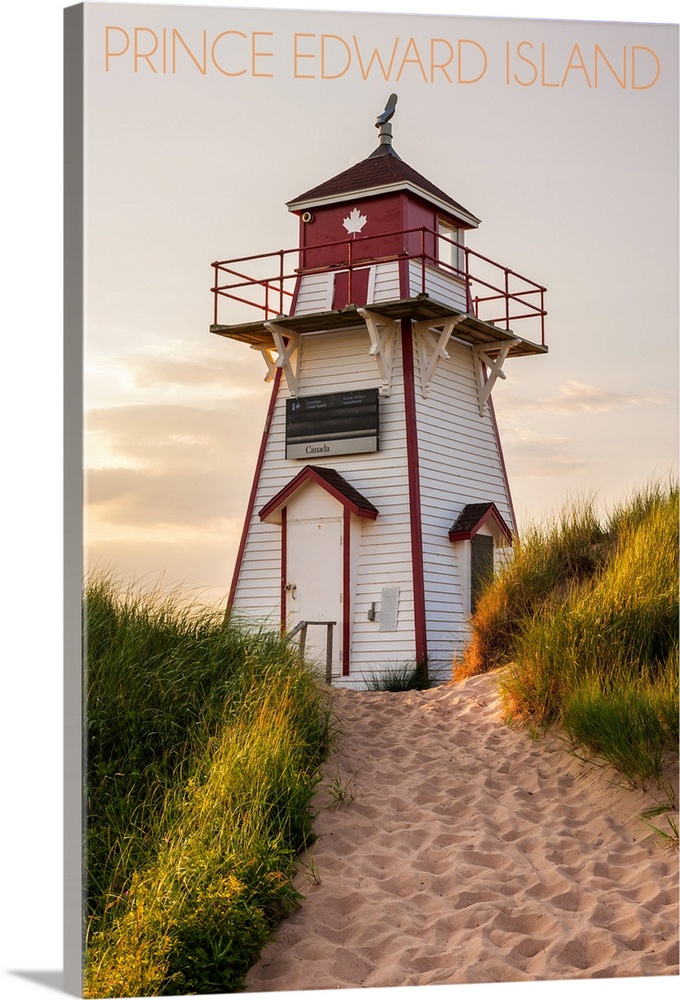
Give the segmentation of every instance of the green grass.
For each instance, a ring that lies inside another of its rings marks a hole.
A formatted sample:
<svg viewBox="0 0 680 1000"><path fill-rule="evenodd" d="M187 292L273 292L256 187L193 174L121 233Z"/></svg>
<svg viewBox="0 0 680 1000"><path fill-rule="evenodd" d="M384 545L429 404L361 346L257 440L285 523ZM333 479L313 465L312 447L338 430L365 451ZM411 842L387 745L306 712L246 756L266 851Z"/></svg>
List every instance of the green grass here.
<svg viewBox="0 0 680 1000"><path fill-rule="evenodd" d="M512 559L483 591L472 619L473 635L463 661L457 665L457 676L461 677L483 672L504 664L513 658L516 638L529 618L539 614L544 606L558 601L574 583L584 583L595 576L606 559L611 544L595 513L592 501L583 501L563 508L556 516L543 525L530 526L525 533L514 541Z"/></svg>
<svg viewBox="0 0 680 1000"><path fill-rule="evenodd" d="M365 677L366 690L374 691L399 692L413 690L424 690L430 687L426 666L418 664L408 663L384 668L378 676L370 676Z"/></svg>
<svg viewBox="0 0 680 1000"><path fill-rule="evenodd" d="M193 611L159 595L117 594L110 580L94 580L87 588L85 606L87 719L87 945L86 996L99 997L228 992L237 988L275 923L299 903L291 879L297 865L296 854L312 841L310 803L332 735L327 705L315 681L277 634L248 630L216 613Z"/></svg>
<svg viewBox="0 0 680 1000"><path fill-rule="evenodd" d="M660 777L666 755L678 752L678 486L654 485L632 497L600 524L590 503L567 508L548 528L532 529L518 545L515 559L486 589L473 620L473 638L458 677L507 664L500 682L507 715L540 726L559 720L575 747L592 757L610 762L634 785Z"/></svg>

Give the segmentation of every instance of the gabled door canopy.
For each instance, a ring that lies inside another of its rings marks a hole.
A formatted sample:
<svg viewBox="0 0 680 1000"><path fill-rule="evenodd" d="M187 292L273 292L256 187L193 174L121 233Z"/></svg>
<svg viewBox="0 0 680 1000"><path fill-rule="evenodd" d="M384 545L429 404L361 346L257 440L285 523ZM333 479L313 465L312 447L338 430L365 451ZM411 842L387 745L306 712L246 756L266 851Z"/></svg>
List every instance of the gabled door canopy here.
<svg viewBox="0 0 680 1000"><path fill-rule="evenodd" d="M310 483L315 483L327 492L351 513L358 517L375 520L379 513L378 509L335 470L330 468L307 465L259 511L260 520L269 523L280 524L282 511L296 494Z"/></svg>

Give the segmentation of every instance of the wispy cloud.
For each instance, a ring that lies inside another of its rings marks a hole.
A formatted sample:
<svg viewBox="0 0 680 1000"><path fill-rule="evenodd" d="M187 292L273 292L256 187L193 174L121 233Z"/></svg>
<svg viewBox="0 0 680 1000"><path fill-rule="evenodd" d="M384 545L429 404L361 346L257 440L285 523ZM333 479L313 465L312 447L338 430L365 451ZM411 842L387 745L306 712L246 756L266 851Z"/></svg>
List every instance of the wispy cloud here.
<svg viewBox="0 0 680 1000"><path fill-rule="evenodd" d="M260 428L258 419L243 420L243 411L234 403L220 408L162 405L112 407L89 411L86 416L86 429L98 445L92 451L106 456L106 463L98 468L92 460L86 472L86 502L99 525L157 526L198 527L243 514L242 489L236 489L226 470L242 470L247 478L259 445Z"/></svg>
<svg viewBox="0 0 680 1000"><path fill-rule="evenodd" d="M92 402L102 405L136 403L150 404L171 403L205 404L207 400L256 400L262 396L266 367L258 355L244 348L230 352L224 344L219 343L208 346L172 342L164 346L132 353L118 354L113 352L97 359L88 359L88 395Z"/></svg>
<svg viewBox="0 0 680 1000"><path fill-rule="evenodd" d="M544 398L512 397L512 406L528 409L539 409L544 412L563 414L571 414L581 412L606 412L616 408L660 405L667 400L667 393L655 390L636 392L621 392L572 380L568 380L560 386L556 396Z"/></svg>
<svg viewBox="0 0 680 1000"><path fill-rule="evenodd" d="M240 511L233 511L227 483L216 478L213 470L201 473L194 470L190 477L181 470L171 471L137 469L96 469L88 472L86 480L86 497L88 504L104 507L99 513L110 524L124 524L134 526L195 526L208 524Z"/></svg>
<svg viewBox="0 0 680 1000"><path fill-rule="evenodd" d="M518 430L504 441L504 450L511 468L511 474L528 478L547 478L566 474L579 475L586 470L586 463L575 455L573 449L573 442L565 438L545 435L529 430Z"/></svg>
<svg viewBox="0 0 680 1000"><path fill-rule="evenodd" d="M220 364L212 360L140 355L121 359L121 366L128 370L135 385L143 389L154 387L217 388L232 395L247 396L253 394L253 386L250 380L243 380L242 366L229 362L226 356ZM264 377L265 369L263 364L262 371Z"/></svg>

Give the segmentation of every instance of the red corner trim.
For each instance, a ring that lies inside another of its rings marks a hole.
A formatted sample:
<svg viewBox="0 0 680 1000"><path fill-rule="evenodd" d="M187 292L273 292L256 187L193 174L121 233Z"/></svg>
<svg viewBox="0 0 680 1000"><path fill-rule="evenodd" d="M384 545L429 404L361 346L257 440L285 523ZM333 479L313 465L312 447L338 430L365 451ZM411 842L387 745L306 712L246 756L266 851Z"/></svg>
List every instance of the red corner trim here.
<svg viewBox="0 0 680 1000"><path fill-rule="evenodd" d="M343 516L343 559L342 582L342 673L344 677L350 674L350 636L351 630L350 626L351 606L350 565L350 545L351 521L349 508L345 506Z"/></svg>
<svg viewBox="0 0 680 1000"><path fill-rule="evenodd" d="M282 369L277 369L275 376L270 400L262 437L242 532L229 594L227 602L227 612L231 609L233 605L246 546L246 542L252 517L263 464L267 446L276 402L282 374Z"/></svg>
<svg viewBox="0 0 680 1000"><path fill-rule="evenodd" d="M410 298L410 283L409 260L404 258L404 259L399 260L399 272L400 294L400 298L405 299Z"/></svg>
<svg viewBox="0 0 680 1000"><path fill-rule="evenodd" d="M417 664L427 664L427 642L422 541L422 524L420 494L419 459L416 414L415 381L413 351L412 323L410 319L401 319L401 329L405 402L405 411L411 542L412 567L414 598L415 651Z"/></svg>
<svg viewBox="0 0 680 1000"><path fill-rule="evenodd" d="M512 520L512 533L517 533L517 524L505 461L498 426L491 394L487 401L495 435L497 447L504 479L510 512Z"/></svg>

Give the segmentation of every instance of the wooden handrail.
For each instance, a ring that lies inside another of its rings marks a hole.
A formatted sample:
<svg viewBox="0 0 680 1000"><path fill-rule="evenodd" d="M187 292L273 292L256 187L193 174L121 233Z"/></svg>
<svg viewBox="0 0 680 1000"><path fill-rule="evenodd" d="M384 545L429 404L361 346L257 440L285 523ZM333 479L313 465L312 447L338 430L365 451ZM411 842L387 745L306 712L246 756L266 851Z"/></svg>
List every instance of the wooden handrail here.
<svg viewBox="0 0 680 1000"><path fill-rule="evenodd" d="M294 627L285 637L286 641L291 639L301 632L299 651L302 658L304 658L304 654L306 642L307 628L311 625L327 625L325 676L326 683L330 685L332 681L333 627L337 625L337 621L301 620Z"/></svg>

